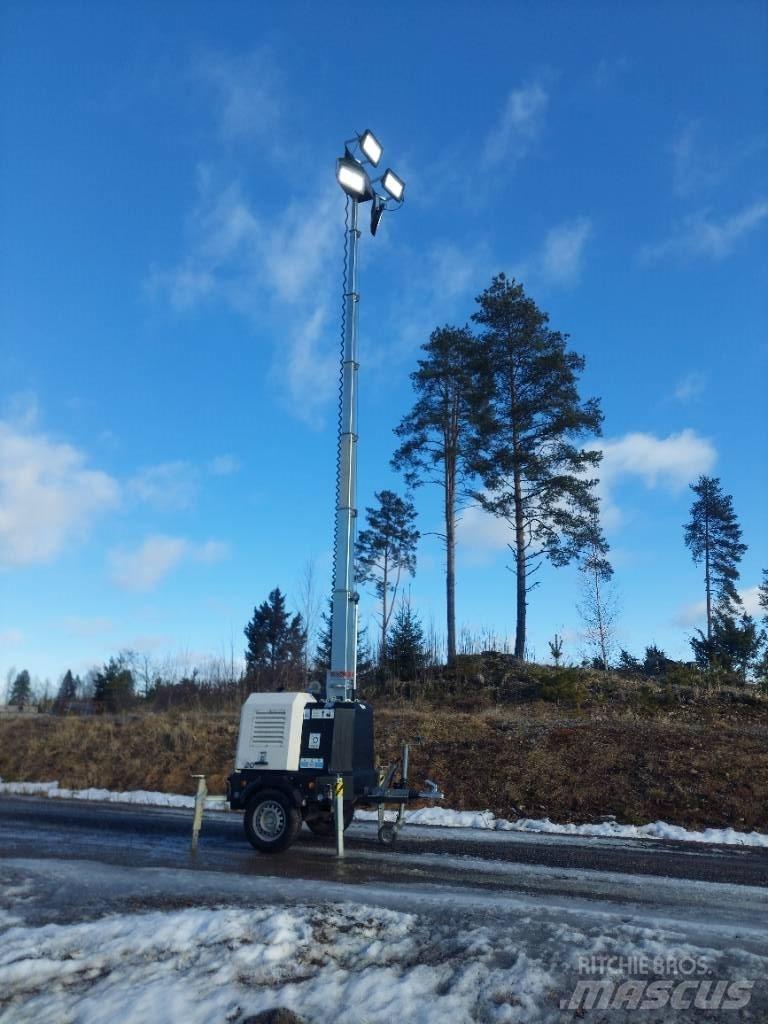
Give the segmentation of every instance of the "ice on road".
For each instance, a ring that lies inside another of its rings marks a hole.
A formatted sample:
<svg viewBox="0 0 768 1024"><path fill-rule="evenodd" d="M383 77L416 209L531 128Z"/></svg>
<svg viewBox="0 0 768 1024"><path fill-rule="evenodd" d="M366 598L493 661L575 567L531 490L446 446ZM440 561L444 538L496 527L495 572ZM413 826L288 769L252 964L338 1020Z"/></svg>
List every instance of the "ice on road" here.
<svg viewBox="0 0 768 1024"><path fill-rule="evenodd" d="M119 868L86 861L8 861L0 862L0 1020L5 1024L143 1024L239 1024L261 1010L283 1005L311 1024L475 1024L497 1022L551 1022L583 1018L568 1007L587 961L600 962L603 981L622 983L633 973L644 982L661 979L670 987L691 981L708 992L737 983L750 999L743 1013L729 1011L727 1020L768 1020L768 935L760 922L695 924L660 907L657 915L631 907L501 893L448 890L433 885L400 892L383 887L264 877L242 878L184 870ZM624 1006L609 1010L611 1022L699 1021L703 1011L692 1003L702 992L696 986L682 1008L663 1007L650 1013ZM92 918L94 904L77 913L85 889L101 892L110 911ZM597 1009L585 1019L605 1020Z"/></svg>

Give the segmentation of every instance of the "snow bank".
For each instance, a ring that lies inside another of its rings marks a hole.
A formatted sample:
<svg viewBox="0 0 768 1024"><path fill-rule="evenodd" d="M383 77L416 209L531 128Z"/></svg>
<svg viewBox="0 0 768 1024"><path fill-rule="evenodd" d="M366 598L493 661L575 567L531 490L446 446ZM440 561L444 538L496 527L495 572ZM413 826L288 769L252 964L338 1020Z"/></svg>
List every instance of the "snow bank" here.
<svg viewBox="0 0 768 1024"><path fill-rule="evenodd" d="M714 844L748 846L768 848L768 835L756 832L740 832L731 828L721 829L712 827L697 831L658 821L638 826L619 823L613 820L587 824L555 823L548 819L520 819L513 821L495 817L491 811L459 811L441 807L428 807L406 812L406 821L411 825L448 827L458 829L522 832L636 839L661 839ZM194 797L142 790L123 792L94 788L76 790L60 788L58 782L38 783L25 782L5 783L0 778L0 794L21 795L40 795L52 798L84 800L191 809L194 805ZM213 796L206 799L205 810L227 811L228 807L224 796ZM377 812L356 810L355 820L361 822L377 820Z"/></svg>
<svg viewBox="0 0 768 1024"><path fill-rule="evenodd" d="M0 780L0 794L19 795L38 795L51 798L80 800L192 809L194 805L194 797L153 791L114 791L98 788L74 789L60 788L57 781L42 783L23 782L7 783ZM205 810L229 810L224 796L211 796L205 800Z"/></svg>
<svg viewBox="0 0 768 1024"><path fill-rule="evenodd" d="M491 811L458 811L440 807L430 807L406 812L406 821L410 824L423 826L428 825L465 829L479 829L501 831L526 832L642 839L667 839L692 842L752 846L768 848L768 835L756 832L739 832L731 828L722 829L712 828L696 831L659 821L638 826L623 824L610 820L598 823L577 824L571 823L555 823L547 819L520 819L513 821L495 817ZM355 820L365 821L377 819L377 811L356 811Z"/></svg>
<svg viewBox="0 0 768 1024"><path fill-rule="evenodd" d="M352 903L325 901L321 904L267 905L118 914L77 924L10 925L0 941L0 989L7 1020L19 1024L68 1021L80 1024L179 1024L239 1023L269 1008L286 1007L313 1024L390 1024L393 1020L416 1024L563 1024L563 1002L573 994L579 960L589 956L636 962L641 958L705 964L709 977L744 979L751 990L768 971L768 958L733 948L721 952L684 939L678 931L581 915L567 923L538 913L473 917L449 913L440 918ZM679 1016L676 1011L654 1014L654 1020L698 1020L699 1010ZM762 994L749 1008L759 1020L766 1003ZM609 968L608 980L624 980L625 966ZM636 1015L618 1012L611 1020L634 1021Z"/></svg>

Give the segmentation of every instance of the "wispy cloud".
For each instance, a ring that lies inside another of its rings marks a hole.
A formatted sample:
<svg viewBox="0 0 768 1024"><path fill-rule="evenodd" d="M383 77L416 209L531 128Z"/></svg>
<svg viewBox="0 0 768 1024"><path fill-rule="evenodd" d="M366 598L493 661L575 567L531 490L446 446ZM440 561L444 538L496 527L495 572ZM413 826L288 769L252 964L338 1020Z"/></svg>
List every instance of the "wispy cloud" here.
<svg viewBox="0 0 768 1024"><path fill-rule="evenodd" d="M185 461L173 461L144 468L127 482L127 492L133 497L148 504L161 511L172 511L190 508L198 491L198 472L193 465Z"/></svg>
<svg viewBox="0 0 768 1024"><path fill-rule="evenodd" d="M706 387L706 375L700 371L693 370L686 374L680 379L674 391L674 396L678 401L687 402L703 393Z"/></svg>
<svg viewBox="0 0 768 1024"><path fill-rule="evenodd" d="M217 121L219 134L225 141L256 140L272 142L277 138L275 130L284 111L279 73L268 51L261 49L242 56L208 53L199 60L195 68L196 75L209 87L213 95L213 107Z"/></svg>
<svg viewBox="0 0 768 1024"><path fill-rule="evenodd" d="M24 638L22 631L16 628L8 628L0 631L0 644L7 651L21 646L23 642Z"/></svg>
<svg viewBox="0 0 768 1024"><path fill-rule="evenodd" d="M687 217L669 238L658 243L645 246L640 253L641 258L648 263L668 258L685 261L697 258L721 259L731 254L739 242L746 236L760 227L768 218L768 201L760 200L725 219L714 219L709 212L700 212Z"/></svg>
<svg viewBox="0 0 768 1024"><path fill-rule="evenodd" d="M673 140L669 148L672 161L673 187L676 194L682 198L686 198L707 192L724 183L735 170L764 148L765 142L763 138L717 145L706 136L706 126L700 118L686 123Z"/></svg>
<svg viewBox="0 0 768 1024"><path fill-rule="evenodd" d="M33 420L25 419L21 423L0 421L0 566L17 566L50 561L60 553L69 542L82 539L99 516L118 505L119 485L109 474L89 467L87 454L73 445L53 439L32 426Z"/></svg>
<svg viewBox="0 0 768 1024"><path fill-rule="evenodd" d="M550 281L566 285L575 283L581 274L585 246L592 232L592 224L589 218L582 216L554 227L547 233L539 262L542 274Z"/></svg>
<svg viewBox="0 0 768 1024"><path fill-rule="evenodd" d="M184 538L162 535L152 535L135 549L117 548L110 551L109 558L112 579L121 588L133 591L147 591L153 589L173 570L185 561L209 564L222 560L228 553L227 545L218 541L210 540L202 544L195 544Z"/></svg>
<svg viewBox="0 0 768 1024"><path fill-rule="evenodd" d="M517 161L526 156L535 141L540 136L549 102L549 96L542 83L536 81L512 90L509 94L500 117L486 138L483 153L485 163L490 166L506 161Z"/></svg>
<svg viewBox="0 0 768 1024"><path fill-rule="evenodd" d="M229 476L239 471L240 467L240 462L237 457L231 454L222 454L211 459L208 463L206 468L211 475L218 476Z"/></svg>
<svg viewBox="0 0 768 1024"><path fill-rule="evenodd" d="M218 187L208 169L200 169L198 203L190 219L189 254L178 267L152 273L149 283L151 290L167 295L176 310L188 311L205 301L221 301L263 328L266 321L274 325L277 340L273 378L294 415L315 427L320 424L323 404L332 395L337 356L334 333L325 329L325 301L318 302L317 296L331 294L339 266L331 259L334 244L339 243L337 190L328 186L318 195L296 200L269 218L256 212L236 181Z"/></svg>

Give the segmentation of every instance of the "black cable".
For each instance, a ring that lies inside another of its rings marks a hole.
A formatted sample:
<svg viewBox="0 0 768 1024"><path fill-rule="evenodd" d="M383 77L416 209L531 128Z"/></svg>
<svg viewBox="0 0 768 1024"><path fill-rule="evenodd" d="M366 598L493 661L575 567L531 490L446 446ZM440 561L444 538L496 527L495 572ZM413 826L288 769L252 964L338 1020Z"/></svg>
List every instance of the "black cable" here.
<svg viewBox="0 0 768 1024"><path fill-rule="evenodd" d="M343 420L344 364L345 356L346 308L348 285L348 253L349 231L349 208L350 198L347 194L345 209L344 247L342 280L343 284L342 295L341 340L339 383L338 394L337 439L336 478L335 487L336 499L334 513L334 536L332 577L333 589L335 593L337 577L338 508L340 499L341 449L341 436Z"/></svg>

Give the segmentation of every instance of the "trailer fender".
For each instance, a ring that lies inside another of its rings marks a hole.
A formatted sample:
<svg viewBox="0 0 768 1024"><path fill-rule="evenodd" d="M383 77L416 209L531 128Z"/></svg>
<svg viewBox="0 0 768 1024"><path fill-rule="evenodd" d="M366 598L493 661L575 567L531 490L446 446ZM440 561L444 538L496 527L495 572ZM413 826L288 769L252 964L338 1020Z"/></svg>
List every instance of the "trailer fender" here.
<svg viewBox="0 0 768 1024"><path fill-rule="evenodd" d="M304 798L299 788L291 784L287 779L277 779L267 776L263 776L252 781L238 796L238 804L245 807L252 797L261 790L268 789L281 791L298 809L302 807Z"/></svg>

